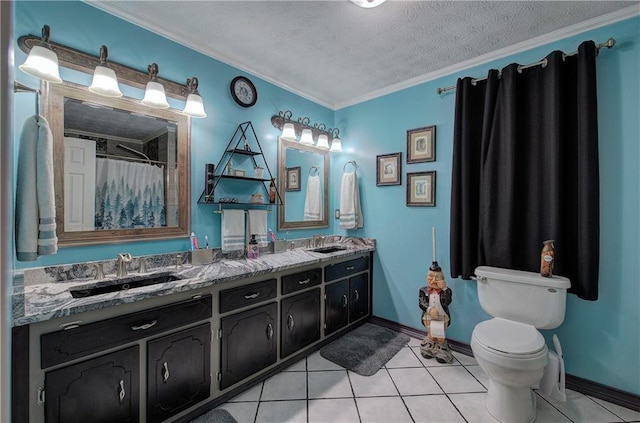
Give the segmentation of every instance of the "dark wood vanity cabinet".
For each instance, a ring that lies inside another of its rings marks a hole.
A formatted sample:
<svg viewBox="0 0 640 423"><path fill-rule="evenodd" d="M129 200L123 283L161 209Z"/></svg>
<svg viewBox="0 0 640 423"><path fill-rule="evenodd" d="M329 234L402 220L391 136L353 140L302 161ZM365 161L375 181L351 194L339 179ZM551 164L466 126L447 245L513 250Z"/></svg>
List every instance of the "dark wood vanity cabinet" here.
<svg viewBox="0 0 640 423"><path fill-rule="evenodd" d="M320 339L321 333L321 323L320 288L316 288L309 291L286 298L281 300L281 318L280 322L281 332L281 340L280 357L284 358L312 343Z"/></svg>
<svg viewBox="0 0 640 423"><path fill-rule="evenodd" d="M224 389L275 363L277 359L277 302L272 302L265 305L231 315L221 319L220 338L221 357L219 378L220 389Z"/></svg>
<svg viewBox="0 0 640 423"><path fill-rule="evenodd" d="M147 422L160 422L193 405L208 398L210 394L211 377L210 373L211 337L210 322L202 325L173 334L149 341L147 345Z"/></svg>
<svg viewBox="0 0 640 423"><path fill-rule="evenodd" d="M369 273L365 272L369 267L369 256L365 256L352 260L325 267L325 281L339 280L335 282L327 283L325 287L325 336L350 324L369 314L370 294Z"/></svg>
<svg viewBox="0 0 640 423"><path fill-rule="evenodd" d="M117 422L128 423L139 422L139 347L135 346L48 372L45 376L45 384L46 400L44 406L46 423L56 423Z"/></svg>

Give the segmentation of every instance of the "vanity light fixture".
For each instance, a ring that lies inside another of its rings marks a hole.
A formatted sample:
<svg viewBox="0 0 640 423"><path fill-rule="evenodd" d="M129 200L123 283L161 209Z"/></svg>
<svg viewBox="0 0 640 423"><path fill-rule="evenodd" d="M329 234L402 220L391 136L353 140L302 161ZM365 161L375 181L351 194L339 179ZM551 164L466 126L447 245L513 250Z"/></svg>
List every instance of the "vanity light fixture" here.
<svg viewBox="0 0 640 423"><path fill-rule="evenodd" d="M198 85L199 83L197 77L193 77L187 80L187 85L189 92L183 112L188 115L195 118L203 118L207 116L207 115L204 109L203 100L198 91Z"/></svg>
<svg viewBox="0 0 640 423"><path fill-rule="evenodd" d="M152 108L163 109L169 108L163 85L159 83L157 77L159 69L157 63L148 64L148 70L149 80L146 85L145 94L142 103Z"/></svg>
<svg viewBox="0 0 640 423"><path fill-rule="evenodd" d="M286 110L272 116L271 121L272 125L282 131L281 137L292 141L296 141L299 135L300 139L300 144L324 150L329 150L333 152L337 152L342 151L341 141L338 135L339 129L327 129L326 125L322 123L311 125L308 117L299 118L295 121L292 117L292 111ZM329 140L333 140L330 149Z"/></svg>
<svg viewBox="0 0 640 423"><path fill-rule="evenodd" d="M59 74L58 57L51 47L49 42L50 32L50 26L44 25L41 38L39 44L32 47L27 58L23 64L19 66L19 69L28 74L42 80L54 83L61 83L62 80Z"/></svg>
<svg viewBox="0 0 640 423"><path fill-rule="evenodd" d="M332 133L332 141L331 145L330 152L340 152L344 151L342 149L341 140L339 137L339 131L336 127Z"/></svg>
<svg viewBox="0 0 640 423"><path fill-rule="evenodd" d="M114 70L110 68L107 62L108 54L107 46L102 45L100 49L100 64L95 69L91 86L88 87L89 90L97 94L108 97L122 97L122 93L119 88L116 74Z"/></svg>
<svg viewBox="0 0 640 423"><path fill-rule="evenodd" d="M373 8L378 6L385 2L387 0L351 0L353 3L363 8Z"/></svg>

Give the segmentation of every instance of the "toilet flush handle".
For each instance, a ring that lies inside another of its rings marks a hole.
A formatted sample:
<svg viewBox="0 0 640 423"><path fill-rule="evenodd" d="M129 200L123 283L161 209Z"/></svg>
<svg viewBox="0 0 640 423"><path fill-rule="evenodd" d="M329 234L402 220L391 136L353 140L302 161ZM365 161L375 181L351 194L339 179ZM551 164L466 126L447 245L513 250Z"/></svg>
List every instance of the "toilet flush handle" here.
<svg viewBox="0 0 640 423"><path fill-rule="evenodd" d="M485 283L487 282L487 278L483 276L479 277L475 276L471 276L471 279L480 282Z"/></svg>

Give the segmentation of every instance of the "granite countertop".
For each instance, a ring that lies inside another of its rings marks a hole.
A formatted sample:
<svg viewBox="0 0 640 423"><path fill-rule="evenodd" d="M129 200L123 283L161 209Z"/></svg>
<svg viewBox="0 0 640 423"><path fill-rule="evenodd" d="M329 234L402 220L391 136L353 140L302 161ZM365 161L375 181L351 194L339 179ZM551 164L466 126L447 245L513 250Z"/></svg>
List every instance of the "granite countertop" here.
<svg viewBox="0 0 640 423"><path fill-rule="evenodd" d="M343 238L338 244L346 249L330 253L320 253L301 248L275 254L263 254L257 259L223 259L207 265L193 265L187 264L181 267L169 266L149 268L149 273L141 274L130 272L129 277L138 279L142 276L168 273L178 276L180 280L135 288L81 298L73 298L69 290L123 281L108 275L106 279L95 281L88 277L63 280L48 280L29 283L25 283L26 277L22 276L15 279L24 278L18 283L14 283L13 301L13 326L20 326L56 318L143 300L150 298L203 288L248 277L263 275L313 264L319 264L375 250L375 241L370 239Z"/></svg>

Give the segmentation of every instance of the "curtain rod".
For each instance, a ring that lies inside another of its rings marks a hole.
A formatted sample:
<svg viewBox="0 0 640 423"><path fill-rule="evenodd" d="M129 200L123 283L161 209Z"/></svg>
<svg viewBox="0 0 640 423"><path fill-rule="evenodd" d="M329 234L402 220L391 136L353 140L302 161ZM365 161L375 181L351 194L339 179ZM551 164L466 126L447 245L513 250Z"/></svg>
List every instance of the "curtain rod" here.
<svg viewBox="0 0 640 423"><path fill-rule="evenodd" d="M149 164L159 164L166 165L166 162L154 160L122 156L114 155L102 153L96 153L96 156L99 157L110 158L128 161L143 162L145 162Z"/></svg>
<svg viewBox="0 0 640 423"><path fill-rule="evenodd" d="M609 38L605 43L601 43L596 46L596 50L598 53L600 49L605 48L612 48L615 44L615 38ZM547 63L547 59L542 60L534 63L518 66L518 71L537 66L541 65L544 67ZM436 91L438 95L448 91L456 89L456 84L455 85L442 88L437 88ZM480 78L475 78L470 82L474 83L482 81L487 79L487 77L482 77ZM575 55L579 52L575 51L567 54L563 54L563 58Z"/></svg>

